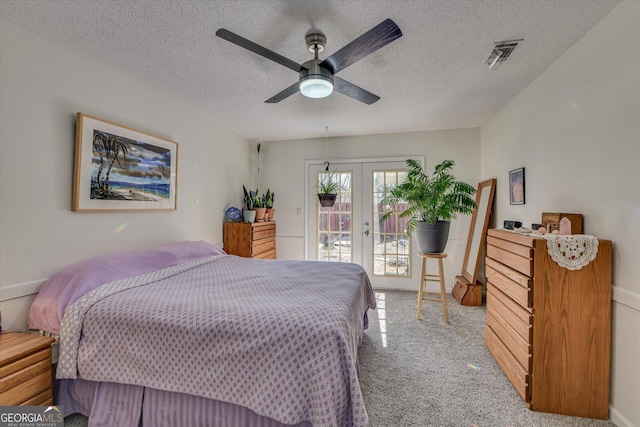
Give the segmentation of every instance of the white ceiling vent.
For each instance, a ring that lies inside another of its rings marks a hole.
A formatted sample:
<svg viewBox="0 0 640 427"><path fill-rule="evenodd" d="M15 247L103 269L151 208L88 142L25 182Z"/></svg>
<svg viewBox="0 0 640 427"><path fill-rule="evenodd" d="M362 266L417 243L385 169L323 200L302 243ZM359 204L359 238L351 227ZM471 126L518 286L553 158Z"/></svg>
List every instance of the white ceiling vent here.
<svg viewBox="0 0 640 427"><path fill-rule="evenodd" d="M503 41L495 43L495 46L491 54L486 62L490 69L496 69L502 63L506 61L515 49L524 39L516 39L518 40Z"/></svg>

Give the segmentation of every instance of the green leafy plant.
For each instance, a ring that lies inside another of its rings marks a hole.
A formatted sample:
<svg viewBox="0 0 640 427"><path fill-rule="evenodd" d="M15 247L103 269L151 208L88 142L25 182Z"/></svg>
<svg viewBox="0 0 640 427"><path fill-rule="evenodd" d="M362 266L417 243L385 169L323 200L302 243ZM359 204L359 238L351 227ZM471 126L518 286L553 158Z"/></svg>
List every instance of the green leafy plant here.
<svg viewBox="0 0 640 427"><path fill-rule="evenodd" d="M431 224L441 221L449 221L457 217L457 214L472 214L476 204L472 197L477 190L467 183L456 181L451 171L455 161L447 160L436 166L433 174L427 176L419 162L410 159L406 161L408 169L408 175L401 184L391 189L389 195L381 201L383 205L393 205L405 201L409 207L398 215L402 217L409 217L410 219L407 225L407 232L410 236L416 228L418 221L424 221ZM381 217L381 223L388 218L395 212L388 210Z"/></svg>
<svg viewBox="0 0 640 427"><path fill-rule="evenodd" d="M247 210L251 210L255 208L255 203L257 191L256 189L256 192L251 191L247 191L244 185L243 184L244 199L244 203Z"/></svg>
<svg viewBox="0 0 640 427"><path fill-rule="evenodd" d="M263 200L265 204L265 208L272 209L274 204L275 194L268 189L264 196L263 195Z"/></svg>
<svg viewBox="0 0 640 427"><path fill-rule="evenodd" d="M253 194L253 204L254 208L263 208L267 207L265 205L264 197L259 197L258 195L258 191L257 189L254 196Z"/></svg>
<svg viewBox="0 0 640 427"><path fill-rule="evenodd" d="M335 170L330 172L321 174L317 181L317 193L322 195L331 194L336 194L340 191L342 187L338 175Z"/></svg>

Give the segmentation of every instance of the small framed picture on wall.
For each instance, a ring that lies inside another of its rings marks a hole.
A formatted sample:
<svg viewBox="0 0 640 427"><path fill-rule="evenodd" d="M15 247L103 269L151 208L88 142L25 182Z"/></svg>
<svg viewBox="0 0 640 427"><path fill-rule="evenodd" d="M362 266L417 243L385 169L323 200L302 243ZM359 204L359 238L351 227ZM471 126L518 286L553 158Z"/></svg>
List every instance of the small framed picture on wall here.
<svg viewBox="0 0 640 427"><path fill-rule="evenodd" d="M525 204L525 171L524 167L509 171L510 205L518 205Z"/></svg>

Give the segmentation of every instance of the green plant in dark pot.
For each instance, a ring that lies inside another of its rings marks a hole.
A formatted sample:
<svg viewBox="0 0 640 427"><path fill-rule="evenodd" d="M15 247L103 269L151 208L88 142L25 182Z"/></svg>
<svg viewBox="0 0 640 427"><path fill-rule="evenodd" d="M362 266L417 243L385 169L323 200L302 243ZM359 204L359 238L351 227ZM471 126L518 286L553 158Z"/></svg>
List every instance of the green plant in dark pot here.
<svg viewBox="0 0 640 427"><path fill-rule="evenodd" d="M408 169L408 175L401 184L391 189L387 197L382 201L383 205L393 205L405 202L408 206L406 210L400 213L400 217L408 217L407 234L411 235L415 230L420 250L425 253L442 253L445 249L449 233L450 221L456 218L458 214L472 214L475 207L473 196L477 190L467 183L456 181L451 171L455 161L446 160L436 166L434 172L430 175L426 174L419 162L409 158L406 162ZM381 218L381 222L389 218L394 213L388 210Z"/></svg>
<svg viewBox="0 0 640 427"><path fill-rule="evenodd" d="M327 172L320 173L317 183L317 192L318 198L322 207L333 207L335 203L338 193L341 189L341 184L339 178L336 173L336 171Z"/></svg>

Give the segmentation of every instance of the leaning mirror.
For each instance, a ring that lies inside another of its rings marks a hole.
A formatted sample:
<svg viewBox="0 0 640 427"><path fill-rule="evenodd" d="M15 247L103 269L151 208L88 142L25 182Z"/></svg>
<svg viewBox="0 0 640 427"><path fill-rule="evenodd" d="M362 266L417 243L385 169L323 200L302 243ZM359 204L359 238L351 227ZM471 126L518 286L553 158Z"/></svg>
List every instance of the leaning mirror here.
<svg viewBox="0 0 640 427"><path fill-rule="evenodd" d="M476 196L476 208L473 214L469 232L461 276L456 276L456 284L452 293L455 299L463 305L482 305L482 286L476 284L477 277L486 236L495 191L496 179L491 179L482 182L479 184Z"/></svg>
<svg viewBox="0 0 640 427"><path fill-rule="evenodd" d="M482 248L486 239L487 230L495 188L495 179L480 182L476 196L476 208L473 214L463 265L463 275L469 283L475 284L480 263L480 258L482 254Z"/></svg>

